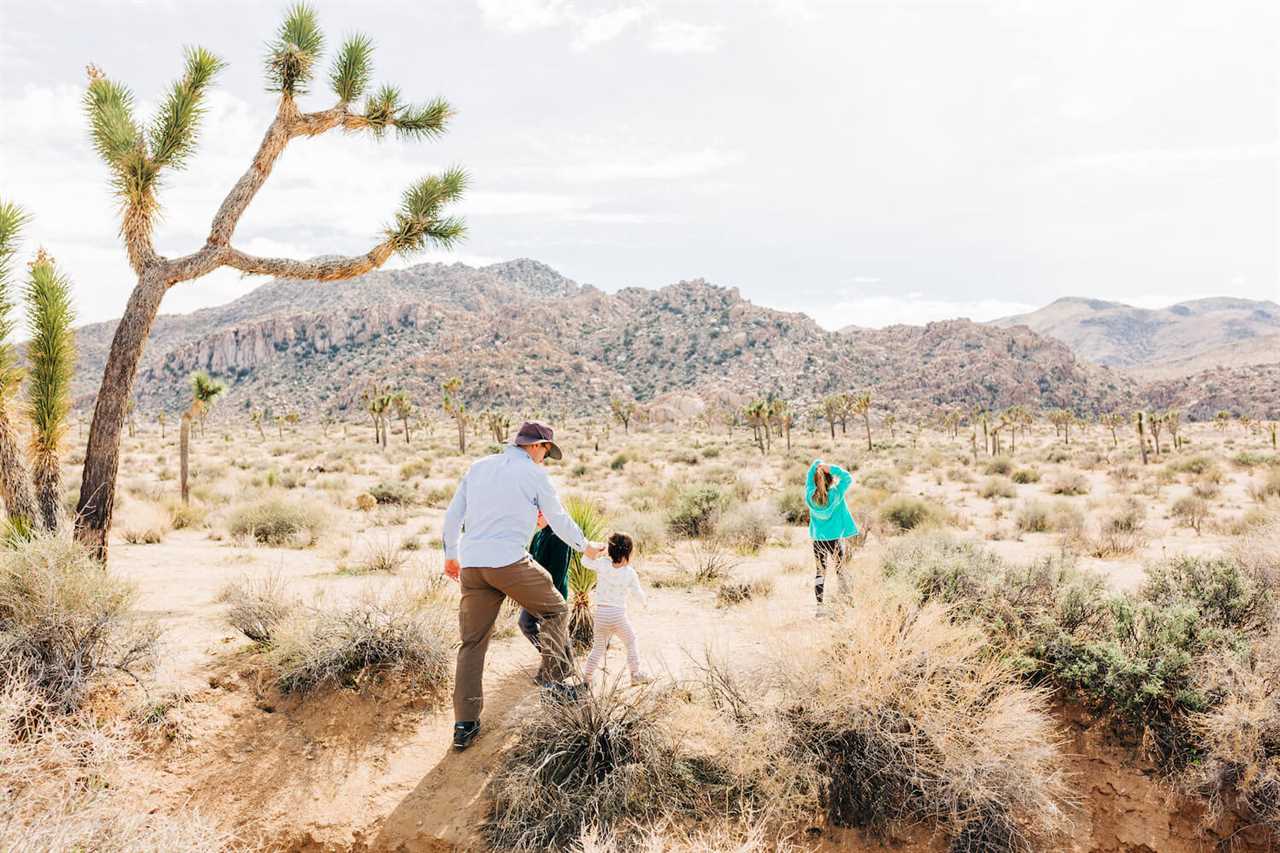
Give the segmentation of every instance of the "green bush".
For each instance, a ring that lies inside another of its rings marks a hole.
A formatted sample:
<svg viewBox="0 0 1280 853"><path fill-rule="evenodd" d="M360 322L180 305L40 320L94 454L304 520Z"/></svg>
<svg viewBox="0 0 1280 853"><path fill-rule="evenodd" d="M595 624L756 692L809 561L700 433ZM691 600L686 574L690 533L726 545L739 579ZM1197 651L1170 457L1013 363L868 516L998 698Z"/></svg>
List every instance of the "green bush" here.
<svg viewBox="0 0 1280 853"><path fill-rule="evenodd" d="M1016 524L1018 529L1023 532L1034 533L1046 532L1051 528L1050 511L1041 501L1030 500L1022 503L1018 508L1016 515Z"/></svg>
<svg viewBox="0 0 1280 853"><path fill-rule="evenodd" d="M728 498L718 486L706 484L685 488L677 496L673 506L668 510L667 517L668 527L674 535L687 538L695 538L712 534L720 515L728 504Z"/></svg>
<svg viewBox="0 0 1280 853"><path fill-rule="evenodd" d="M791 525L805 526L809 524L809 513L803 486L799 487L789 487L783 490L776 500L776 506L785 523Z"/></svg>
<svg viewBox="0 0 1280 853"><path fill-rule="evenodd" d="M990 460L984 467L985 473L989 475L1007 476L1013 471L1013 465L1010 459L1001 456Z"/></svg>
<svg viewBox="0 0 1280 853"><path fill-rule="evenodd" d="M368 491L379 505L410 505L416 502L416 494L412 488L403 483L383 482L371 487Z"/></svg>
<svg viewBox="0 0 1280 853"><path fill-rule="evenodd" d="M1041 478L1039 470L1034 468L1022 468L1013 472L1012 477L1013 482L1019 484L1029 484L1039 482Z"/></svg>
<svg viewBox="0 0 1280 853"><path fill-rule="evenodd" d="M228 521L228 532L234 537L251 538L262 544L273 545L310 544L317 538L327 521L327 513L322 507L274 497L270 497L238 508L233 511Z"/></svg>
<svg viewBox="0 0 1280 853"><path fill-rule="evenodd" d="M880 508L880 518L898 531L909 531L934 523L938 520L938 514L932 506L922 499L910 496L894 496L885 501Z"/></svg>
<svg viewBox="0 0 1280 853"><path fill-rule="evenodd" d="M620 471L624 469L629 459L625 453L617 453L610 462L610 468L615 471Z"/></svg>

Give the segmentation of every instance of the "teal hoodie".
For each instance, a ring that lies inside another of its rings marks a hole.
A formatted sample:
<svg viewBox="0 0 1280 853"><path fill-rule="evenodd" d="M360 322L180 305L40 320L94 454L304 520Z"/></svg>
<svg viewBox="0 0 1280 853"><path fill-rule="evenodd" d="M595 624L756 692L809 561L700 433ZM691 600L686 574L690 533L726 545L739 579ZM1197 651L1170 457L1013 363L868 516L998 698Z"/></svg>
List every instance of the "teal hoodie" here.
<svg viewBox="0 0 1280 853"><path fill-rule="evenodd" d="M805 500L810 516L809 531L812 539L823 541L835 540L859 535L859 530L846 505L845 495L853 479L849 472L832 463L829 468L834 480L828 492L828 499L826 505L816 505L814 500L816 469L824 462L817 458L812 464L806 477Z"/></svg>

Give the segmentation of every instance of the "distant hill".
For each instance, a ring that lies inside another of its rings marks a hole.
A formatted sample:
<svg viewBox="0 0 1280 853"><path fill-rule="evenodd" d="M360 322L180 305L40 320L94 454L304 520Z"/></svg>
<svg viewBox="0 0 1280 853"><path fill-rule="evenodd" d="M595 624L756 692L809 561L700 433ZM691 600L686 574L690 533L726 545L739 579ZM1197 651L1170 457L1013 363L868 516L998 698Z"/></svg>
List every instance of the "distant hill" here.
<svg viewBox="0 0 1280 853"><path fill-rule="evenodd" d="M1151 311L1114 302L1077 298L1063 298L1033 312L992 321L991 325L1006 328L1021 325L1066 343L1078 357L1103 365L1130 370L1144 378L1165 378L1218 368L1280 363L1280 306L1274 302L1227 298L1199 299Z"/></svg>
<svg viewBox="0 0 1280 853"><path fill-rule="evenodd" d="M376 379L405 390L436 411L441 380L456 374L465 380L464 395L475 410L490 407L582 412L605 406L611 394L632 395L646 403L693 395L738 401L771 391L800 402L836 391L871 388L878 405L893 405L903 412L947 406L1066 406L1084 414L1133 403L1139 387L1125 375L1079 360L1065 344L1024 328L1004 328L961 320L874 330L825 331L811 317L755 306L736 291L697 279L658 289L628 288L612 294L575 283L538 261L524 259L483 267L431 264L371 273L353 281L322 284L274 279L230 304L157 320L141 366L136 395L141 411L178 410L187 401L187 376L205 369L230 385L223 412L262 408L355 415L361 389ZM75 386L83 405L95 393L115 323L99 323L79 329L81 360Z"/></svg>

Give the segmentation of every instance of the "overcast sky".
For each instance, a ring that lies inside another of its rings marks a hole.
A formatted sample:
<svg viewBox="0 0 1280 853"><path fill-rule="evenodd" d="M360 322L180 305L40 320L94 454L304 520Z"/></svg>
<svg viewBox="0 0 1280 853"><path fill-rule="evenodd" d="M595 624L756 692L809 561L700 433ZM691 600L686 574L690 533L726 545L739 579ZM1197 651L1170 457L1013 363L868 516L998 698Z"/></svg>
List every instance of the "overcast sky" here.
<svg viewBox="0 0 1280 853"><path fill-rule="evenodd" d="M545 261L575 280L611 290L703 277L773 307L806 311L828 327L926 321L955 316L989 319L1076 294L1154 306L1213 294L1280 300L1280 101L1277 5L1269 0L1045 0L958 2L767 0L589 2L585 0L331 0L315 2L331 48L357 29L376 41L376 77L419 99L443 94L459 111L446 137L418 145L333 134L292 144L236 233L245 251L302 256L367 251L410 180L452 163L467 167L474 183L462 207L471 235L455 254L425 256L480 264L524 255ZM262 83L261 57L286 5L243 0L0 0L0 193L36 214L28 242L44 244L73 276L83 321L119 316L132 285L104 169L89 149L80 103L88 61L133 88L145 118L180 67L183 45L200 44L229 62L212 97L201 144L188 170L167 176L157 243L162 253L186 253L202 244L212 212L248 162L275 108ZM261 282L225 272L171 290L162 310L176 312L229 301ZM303 107L330 106L321 82Z"/></svg>

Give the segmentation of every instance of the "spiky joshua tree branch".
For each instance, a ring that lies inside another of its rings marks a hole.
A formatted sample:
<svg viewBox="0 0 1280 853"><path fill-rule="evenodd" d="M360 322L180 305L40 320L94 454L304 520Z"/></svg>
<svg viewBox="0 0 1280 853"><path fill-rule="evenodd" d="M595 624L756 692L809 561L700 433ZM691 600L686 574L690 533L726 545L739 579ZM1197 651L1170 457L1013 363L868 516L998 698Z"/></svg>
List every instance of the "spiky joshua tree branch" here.
<svg viewBox="0 0 1280 853"><path fill-rule="evenodd" d="M464 223L443 211L461 197L467 182L466 172L456 167L418 180L403 191L400 206L378 240L365 254L316 260L257 257L241 251L232 244L236 227L287 145L296 138L316 136L334 129L421 140L442 134L454 110L440 98L419 105L405 102L396 86L384 85L372 92L372 41L361 34L346 39L330 67L326 83L336 102L326 110L305 113L297 102L315 79L325 43L313 9L301 4L292 7L268 48L265 69L268 91L278 94L276 112L250 164L215 213L204 245L191 254L171 258L158 255L153 243L153 226L159 207L157 192L164 171L184 168L193 154L208 90L224 64L203 48L188 48L183 75L172 84L155 118L145 129L135 118L132 92L91 65L85 103L93 145L108 168L121 205L121 235L138 280L115 335L94 412L77 511L76 537L105 560L113 506L121 429L142 349L165 292L176 284L199 278L223 266L247 273L326 281L352 278L381 266L394 254L409 254L431 246L450 247L464 236Z"/></svg>

